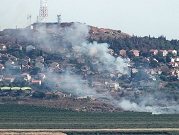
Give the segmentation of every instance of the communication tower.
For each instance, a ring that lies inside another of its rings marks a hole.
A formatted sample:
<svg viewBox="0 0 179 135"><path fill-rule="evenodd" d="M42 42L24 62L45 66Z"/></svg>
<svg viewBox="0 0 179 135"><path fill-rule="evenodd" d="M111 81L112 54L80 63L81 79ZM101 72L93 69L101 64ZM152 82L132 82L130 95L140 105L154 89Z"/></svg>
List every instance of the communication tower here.
<svg viewBox="0 0 179 135"><path fill-rule="evenodd" d="M40 0L40 5L39 18L39 22L47 22L48 16L48 11L47 4L47 0Z"/></svg>

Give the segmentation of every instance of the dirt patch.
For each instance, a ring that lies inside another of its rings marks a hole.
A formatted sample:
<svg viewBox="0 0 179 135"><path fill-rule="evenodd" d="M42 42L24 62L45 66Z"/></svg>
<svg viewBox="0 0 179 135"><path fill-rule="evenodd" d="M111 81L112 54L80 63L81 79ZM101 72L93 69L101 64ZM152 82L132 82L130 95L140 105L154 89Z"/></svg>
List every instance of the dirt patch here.
<svg viewBox="0 0 179 135"><path fill-rule="evenodd" d="M0 135L67 135L67 134L59 132L0 132Z"/></svg>

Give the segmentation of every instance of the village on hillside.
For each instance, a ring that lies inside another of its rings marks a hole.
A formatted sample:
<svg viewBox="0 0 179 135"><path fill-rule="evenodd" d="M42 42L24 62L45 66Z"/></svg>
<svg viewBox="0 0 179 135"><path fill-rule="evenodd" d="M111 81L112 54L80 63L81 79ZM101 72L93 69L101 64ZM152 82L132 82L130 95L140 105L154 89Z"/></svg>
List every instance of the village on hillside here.
<svg viewBox="0 0 179 135"><path fill-rule="evenodd" d="M178 101L178 90L173 88L178 86L171 85L179 81L179 58L177 50L165 50L151 49L145 58L140 50L134 49L128 50L122 49L117 52L109 47L107 52L113 60L121 59L121 61L117 66L122 67L119 71L112 63L108 69L106 64L111 62L107 59L103 59L100 54L96 55L90 57L80 52L80 46L71 46L67 44L66 46L58 47L58 51L54 53L55 48L42 44L42 42L37 45L28 42L30 41L21 40L25 37L16 36L16 38L7 33L4 35L2 30L0 38L1 43L0 44L0 96L4 97L7 96L22 96L36 98L63 98L67 97L78 98L97 98L94 93L86 93L83 91L94 91L99 94L108 93L114 98L117 99L125 98L133 101L137 100L143 95L147 93L160 92L167 93L167 96L162 95L155 97L157 100L166 101ZM35 37L40 39L40 37Z"/></svg>

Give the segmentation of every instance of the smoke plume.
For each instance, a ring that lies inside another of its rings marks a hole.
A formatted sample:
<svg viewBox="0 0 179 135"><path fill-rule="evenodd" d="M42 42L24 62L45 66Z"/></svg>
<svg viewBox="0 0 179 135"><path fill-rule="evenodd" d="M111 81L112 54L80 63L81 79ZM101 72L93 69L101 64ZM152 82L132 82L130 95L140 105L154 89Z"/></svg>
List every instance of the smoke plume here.
<svg viewBox="0 0 179 135"><path fill-rule="evenodd" d="M119 57L115 57L109 53L109 49L110 45L106 43L88 42L86 39L89 33L89 26L79 23L73 23L72 25L64 28L61 28L60 31L56 31L56 33L50 34L43 30L36 34L41 36L34 37L33 40L39 42L39 37L43 42L44 46L51 48L55 53L60 53L64 56L69 55L68 59L74 60L78 54L82 54L82 58L85 58L86 62L92 69L96 70L100 68L102 69L100 72L101 74L105 72L109 73L112 72L118 72L124 74L130 75L130 71L127 65L129 60ZM157 100L156 95L151 95L141 96L138 102L131 101L131 100L124 97L119 100L112 97L109 92L99 93L94 88L90 88L85 80L74 72L71 70L74 68L67 67L65 72L63 74L59 75L52 73L47 70L46 73L47 78L49 78L47 85L53 89L58 83L60 91L71 93L76 96L87 96L95 98L99 100L105 98L109 100L111 104L115 106L115 107L119 107L127 111L147 112L151 112L155 114L168 113L179 113L178 106L176 103L161 103ZM57 38L59 42L57 43L51 39L55 39ZM56 35L58 34L62 35L59 37Z"/></svg>

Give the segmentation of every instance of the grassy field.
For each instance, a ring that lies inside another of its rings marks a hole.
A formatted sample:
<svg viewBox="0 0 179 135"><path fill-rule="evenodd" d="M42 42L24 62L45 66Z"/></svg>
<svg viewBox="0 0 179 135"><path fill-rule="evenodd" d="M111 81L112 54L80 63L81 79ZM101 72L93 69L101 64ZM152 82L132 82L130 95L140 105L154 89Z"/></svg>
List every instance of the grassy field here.
<svg viewBox="0 0 179 135"><path fill-rule="evenodd" d="M146 132L142 131L134 132L127 131L129 132L125 131L127 132L75 132L77 133L73 132L67 132L67 135L178 135L179 133L179 132L173 132L165 131L157 132L159 131L155 132L150 131L152 132L148 131Z"/></svg>
<svg viewBox="0 0 179 135"><path fill-rule="evenodd" d="M27 105L7 104L1 104L0 107L0 127L1 129L6 128L6 129L21 128L37 129L41 128L48 129L79 129L77 128L84 129L92 129L113 128L111 129L118 128L179 128L179 114L175 114L151 115L151 113L128 112L112 113L98 113L84 112L80 112L64 110L53 108L40 107Z"/></svg>

